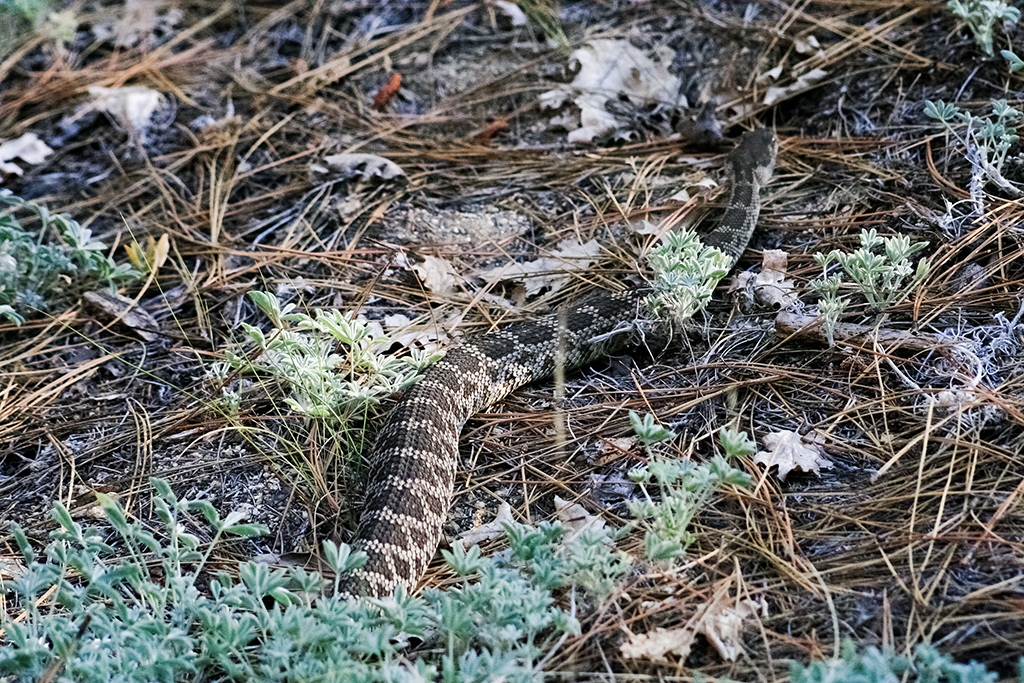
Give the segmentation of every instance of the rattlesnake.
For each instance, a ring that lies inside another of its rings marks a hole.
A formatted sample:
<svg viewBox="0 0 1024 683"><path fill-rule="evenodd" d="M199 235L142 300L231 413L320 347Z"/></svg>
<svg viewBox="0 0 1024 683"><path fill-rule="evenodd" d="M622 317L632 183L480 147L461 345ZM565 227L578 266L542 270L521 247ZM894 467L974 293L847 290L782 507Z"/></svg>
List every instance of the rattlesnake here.
<svg viewBox="0 0 1024 683"><path fill-rule="evenodd" d="M455 348L426 371L422 379L410 389L390 413L371 454L366 496L354 547L366 553L367 563L344 580L342 592L351 595L385 596L399 586L413 589L435 552L453 492L460 430L472 415L498 401L523 384L550 376L559 362L572 369L623 347L631 340L631 322L648 315L644 307L649 290L635 288L627 291L599 294L562 313L512 325ZM760 207L759 190L772 176L778 143L769 129L759 129L744 135L730 157L733 185L728 208L718 227L703 240L706 245L720 248L734 264L744 250L756 224Z"/></svg>

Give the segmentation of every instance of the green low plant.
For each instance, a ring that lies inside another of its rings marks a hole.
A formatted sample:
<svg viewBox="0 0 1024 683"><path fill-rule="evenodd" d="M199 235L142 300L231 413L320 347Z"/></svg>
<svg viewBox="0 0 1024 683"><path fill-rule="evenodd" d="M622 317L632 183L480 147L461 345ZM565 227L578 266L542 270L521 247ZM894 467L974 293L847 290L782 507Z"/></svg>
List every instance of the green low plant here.
<svg viewBox="0 0 1024 683"><path fill-rule="evenodd" d="M675 437L675 433L663 426L655 422L654 416L648 413L641 418L639 414L634 410L630 410L629 417L632 429L645 448L649 452L658 444L670 440Z"/></svg>
<svg viewBox="0 0 1024 683"><path fill-rule="evenodd" d="M39 23L49 13L52 8L52 2L49 0L6 0L0 3L0 14L8 14L33 24Z"/></svg>
<svg viewBox="0 0 1024 683"><path fill-rule="evenodd" d="M1009 106L1006 100L993 100L992 105L992 117L986 119L962 110L954 104L940 100L925 102L924 114L939 122L945 131L950 134L965 147L968 160L972 166L972 182L971 193L975 203L980 202L980 192L983 181L987 180L1015 197L1024 196L1024 191L1003 176L1002 171L1010 149L1018 141L1017 124L1024 115L1021 111Z"/></svg>
<svg viewBox="0 0 1024 683"><path fill-rule="evenodd" d="M575 593L591 584L614 585L628 568L628 561L609 547L606 533L596 532L570 538L559 524L507 525L509 548L491 558L482 558L477 547L464 552L459 545L445 557L463 579L449 590L429 589L419 598L401 591L382 600L337 598L338 577L365 562L364 555L326 541L322 559L335 575L334 581L295 566L279 570L254 562L240 563L237 577L210 568L211 553L229 536L247 537L267 533L265 526L244 524L236 512L222 519L209 502L177 499L165 482L154 478L156 527L129 519L118 501L101 494L98 499L111 530L81 527L60 503L53 514L59 525L42 557L37 557L21 528L11 524L11 534L24 556L24 568L15 579L2 584L10 614L23 612L17 620L0 613L5 640L0 646L0 680L77 682L134 681L236 681L250 683L297 681L540 681L543 661L566 635L579 633ZM205 518L215 532L206 544L183 526L197 514Z"/></svg>
<svg viewBox="0 0 1024 683"><path fill-rule="evenodd" d="M628 502L629 509L645 533L644 538L645 557L654 562L670 561L683 556L695 537L689 529L692 518L705 507L714 491L724 485L749 486L750 478L748 474L731 466L726 459L754 452L753 445L745 433L723 430L720 437L727 457L716 455L706 462L700 464L667 456L663 452L662 444L676 436L669 430L654 424L652 416L646 415L642 420L635 411L630 411L630 419L635 431L648 452L648 463L629 472L630 479L639 485L641 497ZM651 494L656 482L657 496Z"/></svg>
<svg viewBox="0 0 1024 683"><path fill-rule="evenodd" d="M127 264L116 264L107 254L105 245L93 239L91 231L66 215L52 214L42 205L24 200L5 190L0 190L0 202L14 207L12 211L0 216L0 315L19 325L32 313L48 311L89 289L105 286L114 287L137 278L139 274ZM15 213L20 210L27 210L36 214L40 224L35 232L24 230Z"/></svg>
<svg viewBox="0 0 1024 683"><path fill-rule="evenodd" d="M693 230L666 233L661 244L648 255L648 262L655 274L652 284L653 292L647 299L648 308L659 317L668 318L680 323L690 318L707 305L718 282L727 275L732 263L731 259L717 248L705 246Z"/></svg>
<svg viewBox="0 0 1024 683"><path fill-rule="evenodd" d="M830 345L834 345L834 329L839 318L850 302L849 297L838 294L844 286L852 287L855 292L863 296L874 311L882 312L906 299L931 271L928 259L920 259L915 270L909 258L926 247L928 242L911 243L909 236L899 235L881 238L875 229L861 231L859 248L850 253L834 250L827 254L815 253L813 258L822 267L822 276L809 282L809 286L820 297L819 311ZM829 267L835 261L843 272L828 274ZM883 253L874 253L881 246ZM845 277L853 282L846 284Z"/></svg>
<svg viewBox="0 0 1024 683"><path fill-rule="evenodd" d="M1000 51L1000 54L1009 62L1010 72L1012 73L1024 68L1024 60L1011 51L1005 49Z"/></svg>
<svg viewBox="0 0 1024 683"><path fill-rule="evenodd" d="M881 651L874 647L868 647L862 652L858 652L853 642L848 640L843 643L841 657L827 660L816 660L805 666L797 662L791 662L790 675L791 683L936 683L943 681L950 683L994 683L999 678L996 673L987 671L986 667L978 663L960 664L954 663L950 657L942 655L931 645L918 645L912 657Z"/></svg>
<svg viewBox="0 0 1024 683"><path fill-rule="evenodd" d="M362 418L386 396L404 389L416 381L417 373L440 355L412 351L408 356L398 357L384 352L392 345L388 338L375 338L369 323L355 318L351 313L322 309L311 315L296 311L294 304L281 305L277 298L264 292L250 292L250 297L274 327L268 334L255 326L243 323L242 327L255 347L243 356L228 351L225 365L214 366L211 371L214 376L225 378L236 372L282 380L291 390L286 402L294 410L308 416L327 419L336 425L347 425L357 418ZM238 400L228 392L227 400L234 405Z"/></svg>
<svg viewBox="0 0 1024 683"><path fill-rule="evenodd" d="M70 12L55 13L53 0L0 0L0 59L6 58L18 47L21 38L39 33L66 39L67 16Z"/></svg>
<svg viewBox="0 0 1024 683"><path fill-rule="evenodd" d="M1000 0L948 0L947 7L953 15L961 19L966 27L970 30L976 43L986 55L993 56L993 43L995 26L1005 23L1016 24L1020 18L1020 10Z"/></svg>

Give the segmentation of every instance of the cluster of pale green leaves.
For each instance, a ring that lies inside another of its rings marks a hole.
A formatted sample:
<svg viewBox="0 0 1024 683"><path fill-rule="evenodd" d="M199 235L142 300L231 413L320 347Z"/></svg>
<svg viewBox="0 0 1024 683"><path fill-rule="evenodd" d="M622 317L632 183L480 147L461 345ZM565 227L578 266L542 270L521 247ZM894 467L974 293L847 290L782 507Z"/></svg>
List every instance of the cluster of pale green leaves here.
<svg viewBox="0 0 1024 683"><path fill-rule="evenodd" d="M915 269L909 258L927 246L927 242L911 243L910 238L904 235L881 238L875 229L862 230L860 237L861 246L853 252L834 250L827 254L817 253L813 257L822 269L822 276L807 283L819 296L819 311L830 345L834 343L834 329L838 320L849 304L851 295L841 295L839 290L847 288L864 297L874 312L882 312L903 301L927 276L930 270L928 259L920 259ZM842 272L829 274L828 270L833 261L839 265ZM882 247L882 253L874 253L877 247Z"/></svg>
<svg viewBox="0 0 1024 683"><path fill-rule="evenodd" d="M373 329L367 321L357 319L349 312L321 309L312 315L296 311L296 304L281 305L275 296L262 292L250 292L250 297L272 324L272 329L266 333L258 327L243 323L242 328L255 347L246 356L227 352L226 364L214 368L214 375L225 377L234 371L254 374L258 377L270 376L283 382L290 388L290 396L285 399L289 407L305 415L327 419L342 424L357 418L362 418L385 397L402 390L415 382L419 371L437 358L437 354L427 354L414 349L408 355L399 357L386 352L393 343L388 338L374 336Z"/></svg>
<svg viewBox="0 0 1024 683"><path fill-rule="evenodd" d="M999 0L948 0L947 7L954 16L958 17L970 31L976 43L987 56L994 56L994 34L996 27L1006 24L1014 25L1020 20L1020 9ZM1024 66L1024 62L1010 50L1002 50L1001 54L1010 62L1012 72Z"/></svg>
<svg viewBox="0 0 1024 683"><path fill-rule="evenodd" d="M659 246L652 250L648 257L648 262L655 275L652 285L653 291L647 301L649 309L660 317L680 323L689 319L707 305L718 282L727 275L733 261L716 248L705 246L693 230L666 233Z"/></svg>
<svg viewBox="0 0 1024 683"><path fill-rule="evenodd" d="M233 681L251 683L365 681L542 681L542 664L567 634L580 634L575 592L613 587L628 569L628 561L609 547L607 531L569 536L558 524L507 525L508 549L488 559L480 556L479 547L445 554L462 581L450 590L428 590L419 598L401 591L383 600L354 600L338 597L339 577L365 562L365 555L325 541L321 558L334 579L294 566L275 570L257 561L240 563L237 576L209 567L210 554L230 536L242 538L269 533L263 525L244 524L238 512L222 518L210 502L178 499L164 481L153 479L156 525L130 519L118 501L100 494L100 505L111 529L83 528L60 503L53 510L59 526L42 558L33 551L22 529L13 524L10 532L24 559L15 579L3 583L8 609L0 611L4 640L0 647L0 680L76 682ZM206 542L185 528L201 516L215 531ZM569 591L570 600L557 599Z"/></svg>
<svg viewBox="0 0 1024 683"><path fill-rule="evenodd" d="M852 641L846 639L838 656L831 659L813 661L807 666L792 660L790 667L790 683L859 683L868 681L882 683L936 683L943 681L962 683L994 683L1000 678L996 672L989 672L984 665L974 662L967 664L956 664L949 656L943 655L933 645L919 644L911 656L896 653L890 649L880 650L874 647L868 647L859 652ZM1024 680L1024 658L1019 663L1020 680Z"/></svg>
<svg viewBox="0 0 1024 683"><path fill-rule="evenodd" d="M1024 196L1024 191L1003 176L1003 168L1010 148L1018 141L1017 126L1024 113L1008 105L1007 100L996 100L992 102L992 115L989 119L977 116L961 109L954 104L941 101L926 101L924 109L925 115L939 122L943 129L964 146L967 158L973 169L971 192L974 202L980 202L980 192L986 180L1015 197Z"/></svg>
<svg viewBox="0 0 1024 683"><path fill-rule="evenodd" d="M50 213L43 205L23 200L6 190L0 190L0 203L13 207L10 212L0 216L0 315L18 325L23 323L26 316L45 311L87 289L105 286L113 287L136 278L140 275L127 264L116 264L106 253L106 245L92 238L92 232L67 215ZM27 210L35 214L39 224L31 231L25 230L16 213Z"/></svg>
<svg viewBox="0 0 1024 683"><path fill-rule="evenodd" d="M748 486L751 481L749 475L731 465L729 459L754 453L755 445L744 432L724 428L719 434L725 456L717 455L700 464L670 456L665 446L676 434L655 422L649 413L642 418L634 411L630 411L630 420L634 431L647 451L648 461L646 465L634 469L629 472L630 479L639 485L641 496L628 502L631 513L645 533L644 544L646 558L654 562L667 562L683 556L695 537L689 529L693 517L705 508L714 492L725 485Z"/></svg>
<svg viewBox="0 0 1024 683"><path fill-rule="evenodd" d="M11 559L3 587L8 608L0 612L0 680L82 683L173 681L259 683L302 681L313 683L358 681L483 683L487 681L541 682L545 667L567 636L581 633L580 592L616 585L628 569L628 559L610 549L610 535L599 531L571 536L559 524L506 525L508 549L488 558L458 545L444 556L461 580L448 590L427 589L420 598L402 591L381 600L354 600L337 597L338 578L366 561L364 555L327 541L321 559L333 578L295 566L277 569L255 562L240 563L236 576L210 567L211 554L230 537L244 538L267 533L265 526L246 524L236 512L222 517L208 501L178 499L165 482L153 478L155 523L131 519L119 502L100 493L99 502L109 528L84 527L58 502L53 513L59 526L42 555L35 553L21 527L12 523L9 534L22 554L20 566ZM837 681L961 681L965 683L993 683L997 676L978 664L957 665L930 646L919 646L911 658L869 649L860 654L847 642L840 658L790 668L794 683ZM206 541L185 526L202 517L213 530ZM745 434L722 438L726 450L745 447Z"/></svg>

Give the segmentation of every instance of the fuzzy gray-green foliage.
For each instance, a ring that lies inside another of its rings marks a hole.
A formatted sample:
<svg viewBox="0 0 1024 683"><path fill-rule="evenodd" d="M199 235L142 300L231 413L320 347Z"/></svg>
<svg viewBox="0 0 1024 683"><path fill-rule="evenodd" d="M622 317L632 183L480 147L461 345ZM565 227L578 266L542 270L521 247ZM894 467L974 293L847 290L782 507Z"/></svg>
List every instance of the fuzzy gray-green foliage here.
<svg viewBox="0 0 1024 683"><path fill-rule="evenodd" d="M23 200L7 191L0 190L0 203L34 212L41 223L33 233L25 230L14 212L0 216L0 314L18 325L34 313L49 310L82 291L106 285L113 286L135 279L139 274L128 265L119 265L106 255L106 245L93 239L91 231L65 215L51 214L41 205Z"/></svg>
<svg viewBox="0 0 1024 683"><path fill-rule="evenodd" d="M1010 150L1019 139L1017 127L1024 115L1020 110L1010 106L1006 100L992 100L992 117L984 118L960 109L956 104L939 101L925 101L924 114L938 122L947 134L964 146L967 159L972 166L972 176L970 185L971 199L979 216L984 212L984 201L983 190L986 183L992 183L1016 199L1024 195L1024 190L1003 175L1003 168Z"/></svg>
<svg viewBox="0 0 1024 683"><path fill-rule="evenodd" d="M947 656L942 655L931 645L918 645L912 657L880 651L870 646L860 653L851 641L845 641L840 658L814 661L805 666L797 662L791 664L790 681L796 683L995 683L999 675L987 671L986 667L975 662L964 664L956 664ZM1024 668L1024 658L1021 664Z"/></svg>
<svg viewBox="0 0 1024 683"><path fill-rule="evenodd" d="M647 303L652 312L662 318L681 323L687 320L707 305L718 282L727 275L731 267L731 259L716 248L705 246L693 230L667 232L659 246L652 250L648 257L648 262L656 276L652 283L653 292L648 298Z"/></svg>
<svg viewBox="0 0 1024 683"><path fill-rule="evenodd" d="M601 598L621 582L630 558L610 548L611 534L598 529L572 537L559 524L506 525L509 548L491 558L482 558L478 547L444 553L461 582L448 590L427 589L421 598L400 591L391 598L351 600L320 596L337 590L340 574L360 565L366 557L327 541L322 557L334 580L296 567L275 570L256 562L240 563L237 578L222 571L212 576L206 569L213 550L228 536L245 537L267 533L265 526L245 524L235 512L222 518L209 502L177 499L164 481L154 479L156 526L129 520L118 501L99 495L110 529L83 528L60 503L53 510L59 526L43 557L36 556L19 526L11 524L10 533L24 556L24 568L15 579L4 583L7 611L0 616L6 639L0 645L0 681L113 682L236 681L240 683L381 681L510 682L542 681L544 665L567 636L581 633L579 607ZM925 683L993 683L995 677L978 664L956 665L930 647L920 646L911 660L870 649L860 654L848 643L841 659L792 665L793 683L897 683L903 680ZM214 532L208 544L184 529L185 520L203 516ZM727 440L744 447L746 440L733 433Z"/></svg>
<svg viewBox="0 0 1024 683"><path fill-rule="evenodd" d="M977 45L989 56L993 56L993 43L995 29L1006 24L1014 25L1020 20L1020 9L999 0L949 0L946 7L957 17L962 20L964 24L971 32Z"/></svg>
<svg viewBox="0 0 1024 683"><path fill-rule="evenodd" d="M819 311L830 345L834 344L834 328L849 303L849 297L839 295L840 288L849 285L864 298L873 311L882 312L906 299L914 289L924 281L930 271L930 262L922 257L914 269L909 258L927 246L927 242L912 243L905 234L881 238L874 228L860 232L861 246L851 253L834 250L827 254L816 253L812 256L822 269L822 276L807 283L820 296ZM829 265L837 261L842 273L828 273ZM881 246L883 253L874 253ZM844 283L846 277L852 283Z"/></svg>
<svg viewBox="0 0 1024 683"><path fill-rule="evenodd" d="M59 503L53 513L60 526L42 558L35 556L19 526L10 529L25 558L25 572L5 586L10 613L26 612L21 622L0 614L6 637L0 648L0 680L109 681L448 681L540 681L540 663L562 637L581 630L572 608L585 586L612 586L629 567L623 557L611 550L600 532L567 540L560 525L508 526L509 549L491 558L481 558L478 548L448 554L448 561L464 579L451 590L427 590L422 598L403 593L378 601L318 597L332 588L332 581L301 568L273 569L255 562L241 563L237 579L222 572L211 578L206 591L197 587L213 549L226 535L249 536L268 532L263 526L244 524L235 513L222 518L208 501L178 500L163 481L151 480L158 493L153 504L161 523L156 528L128 519L117 501L101 496L101 505L113 531L82 528ZM337 576L363 562L365 557L328 542L322 556ZM189 515L202 514L214 530L213 540L205 545L182 527Z"/></svg>
<svg viewBox="0 0 1024 683"><path fill-rule="evenodd" d="M648 453L648 463L629 471L629 478L639 485L641 497L628 502L629 509L645 532L644 545L646 558L655 562L671 561L682 557L695 537L689 529L693 517L705 508L713 493L724 485L750 486L750 475L731 466L727 459L744 454L750 455L756 450L746 434L724 429L719 436L727 457L717 455L700 464L672 457L665 453L663 444L676 436L666 428L655 423L652 415L648 414L642 418L634 411L630 411L630 420L634 430Z"/></svg>
<svg viewBox="0 0 1024 683"><path fill-rule="evenodd" d="M228 352L225 365L214 366L213 373L225 377L235 371L272 376L284 381L292 392L285 402L294 410L308 416L328 419L335 425L347 426L350 421L365 418L369 408L378 404L382 398L403 390L417 380L417 372L440 356L414 351L401 358L385 352L392 344L391 339L374 337L369 323L354 317L350 312L322 309L311 315L296 310L295 304L281 305L275 296L254 290L249 296L274 326L267 334L255 326L243 323L242 327L253 343L253 353L242 356Z"/></svg>

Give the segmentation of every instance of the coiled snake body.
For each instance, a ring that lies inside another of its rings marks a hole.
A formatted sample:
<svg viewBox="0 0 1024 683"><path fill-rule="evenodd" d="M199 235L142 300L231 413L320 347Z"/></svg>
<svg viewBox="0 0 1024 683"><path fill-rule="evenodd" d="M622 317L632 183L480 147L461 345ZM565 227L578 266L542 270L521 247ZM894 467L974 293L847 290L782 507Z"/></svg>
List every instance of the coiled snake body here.
<svg viewBox="0 0 1024 683"><path fill-rule="evenodd" d="M380 597L392 593L398 585L412 590L434 554L450 504L456 471L459 435L465 422L474 414L495 403L520 386L551 375L558 362L568 369L585 364L629 344L631 322L643 314L648 291L643 288L594 296L566 312L511 325L453 349L426 372L393 409L379 434L370 458L369 481L355 546L367 554L367 563L344 581L342 592ZM759 191L773 173L777 145L771 130L759 129L744 135L730 157L733 185L728 209L718 226L703 241L722 250L735 263L744 250L756 224L760 208Z"/></svg>

